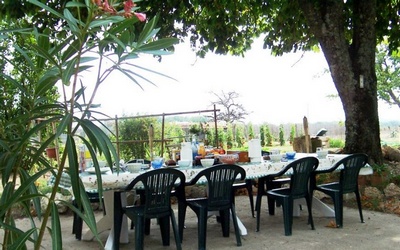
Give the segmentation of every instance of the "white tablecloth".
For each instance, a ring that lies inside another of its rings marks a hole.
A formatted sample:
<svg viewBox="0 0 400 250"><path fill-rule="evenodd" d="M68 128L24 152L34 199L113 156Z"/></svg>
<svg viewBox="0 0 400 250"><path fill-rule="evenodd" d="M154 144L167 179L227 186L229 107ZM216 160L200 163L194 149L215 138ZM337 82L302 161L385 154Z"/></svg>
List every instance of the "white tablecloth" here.
<svg viewBox="0 0 400 250"><path fill-rule="evenodd" d="M260 156L260 163L238 164L246 170L246 179L255 179L276 173L292 161L276 162L266 161L262 161ZM132 180L141 173L131 173L127 172L113 173L110 171L102 175L102 184L103 190L108 190L122 188L126 187ZM329 154L325 159L319 159L319 165L317 170L322 170L330 168L337 161L347 156L342 154ZM86 190L89 191L97 192L98 186L96 175L82 175L81 178ZM190 181L195 175L204 168L177 168L185 174L186 181ZM372 168L368 166L361 169L360 175L365 175L372 174ZM295 160L306 156L316 156L316 154L297 153Z"/></svg>

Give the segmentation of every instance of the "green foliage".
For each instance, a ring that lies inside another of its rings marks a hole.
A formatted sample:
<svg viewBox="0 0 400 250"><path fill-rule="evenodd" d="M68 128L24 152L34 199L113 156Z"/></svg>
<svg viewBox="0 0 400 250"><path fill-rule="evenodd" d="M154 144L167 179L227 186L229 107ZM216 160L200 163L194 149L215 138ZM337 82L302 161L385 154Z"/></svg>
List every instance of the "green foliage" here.
<svg viewBox="0 0 400 250"><path fill-rule="evenodd" d="M389 167L385 164L372 164L371 166L373 170L373 172L379 175L381 175L386 172L387 172L388 168Z"/></svg>
<svg viewBox="0 0 400 250"><path fill-rule="evenodd" d="M279 140L280 146L281 146L285 145L285 141L284 132L283 125L280 125L279 130Z"/></svg>
<svg viewBox="0 0 400 250"><path fill-rule="evenodd" d="M266 144L265 140L265 136L264 127L266 126L263 125L261 126L260 127L260 135L261 147L264 147Z"/></svg>
<svg viewBox="0 0 400 250"><path fill-rule="evenodd" d="M329 146L332 148L343 148L345 144L345 142L343 140L339 139L330 138L329 141Z"/></svg>
<svg viewBox="0 0 400 250"><path fill-rule="evenodd" d="M237 126L236 124L236 137L235 139L236 143L236 147L240 148L243 147L245 139L244 131L244 127L242 126Z"/></svg>
<svg viewBox="0 0 400 250"><path fill-rule="evenodd" d="M127 161L133 159L150 159L149 150L149 129L150 125L153 125L155 136L161 130L156 118L148 117L149 118L144 118L124 119L119 125L119 141L123 142L120 146L120 158Z"/></svg>
<svg viewBox="0 0 400 250"><path fill-rule="evenodd" d="M273 137L271 133L271 131L268 125L267 126L266 124L265 129L266 145L268 146L272 146Z"/></svg>
<svg viewBox="0 0 400 250"><path fill-rule="evenodd" d="M400 106L400 52L397 51L395 52L390 51L387 43L384 42L377 47L375 70L376 71L378 86L378 97L390 105Z"/></svg>
<svg viewBox="0 0 400 250"><path fill-rule="evenodd" d="M190 133L194 135L199 135L201 131L201 128L199 124L192 124L189 129L189 133Z"/></svg>
<svg viewBox="0 0 400 250"><path fill-rule="evenodd" d="M250 123L247 125L248 129L248 139L250 140L254 138L255 138L254 131L254 129L252 123Z"/></svg>
<svg viewBox="0 0 400 250"><path fill-rule="evenodd" d="M232 126L228 126L226 133L226 144L228 149L231 149L234 145L233 137L233 133Z"/></svg>
<svg viewBox="0 0 400 250"><path fill-rule="evenodd" d="M150 82L147 78L143 78L137 69L153 72L133 64L131 60L137 58L139 53L148 53L158 56L167 54L165 49L177 43L177 39L153 39L158 30L155 26L158 18L153 18L142 27L139 37L135 35L135 25L139 20L135 17L131 18L105 13L90 1L84 3L69 2L62 6L58 5L52 8L37 0L29 0L29 5L34 4L38 12L45 15L47 20L54 18L59 21L45 30L35 16L29 16L26 20L32 21L34 28L25 29L26 25L18 22L10 29L0 31L0 43L8 45L1 48L0 58L1 66L0 80L2 89L5 93L3 101L8 106L3 113L0 130L1 134L0 139L0 172L2 179L1 184L4 190L0 201L0 223L4 232L1 244L3 249L23 249L26 241L33 241L35 249L40 250L44 234L49 231L53 244L53 249L62 249L61 228L55 198L61 176L65 170L71 177L72 191L79 206L84 207L85 213L80 215L98 240L98 236L94 216L87 198L84 194L84 188L79 179L77 144L83 142L92 156L97 173L99 195L102 196L101 175L96 155L101 155L110 165L119 161L117 153L106 132L108 128L101 122L94 122L96 112L93 101L97 90L107 77L115 70L119 71L128 79L140 87L139 79ZM56 176L54 186L48 200L48 205L43 215L39 214L40 220L38 225L32 220L32 229L25 232L19 230L11 211L16 204L27 210L27 215L32 217L29 212L32 204L36 211L40 211L40 201L43 196L35 184L43 175L52 173ZM58 139L62 134L66 138L65 147L60 158L60 162L54 168L43 154L46 147ZM45 97L55 89L56 83L60 83L62 91L61 103ZM92 83L82 76L90 68L98 70L96 78ZM38 135L47 131L47 138L39 142ZM53 123L57 123L55 131L48 131ZM94 86L93 92L88 91L84 85ZM46 230L51 215L51 231ZM31 166L41 167L30 172ZM10 43L6 44L9 37L13 38ZM104 66L104 60L109 61ZM12 55L5 52L12 51ZM21 99L16 102L14 98Z"/></svg>
<svg viewBox="0 0 400 250"><path fill-rule="evenodd" d="M296 126L294 123L291 127L289 139L290 144L293 144L294 140L294 139L296 136Z"/></svg>

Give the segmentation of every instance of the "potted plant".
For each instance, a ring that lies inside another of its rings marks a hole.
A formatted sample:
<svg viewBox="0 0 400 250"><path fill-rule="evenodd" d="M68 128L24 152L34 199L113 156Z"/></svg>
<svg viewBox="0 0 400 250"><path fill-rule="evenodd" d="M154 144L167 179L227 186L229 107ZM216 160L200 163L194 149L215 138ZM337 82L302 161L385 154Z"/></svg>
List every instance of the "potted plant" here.
<svg viewBox="0 0 400 250"><path fill-rule="evenodd" d="M371 166L373 170L373 174L370 177L371 185L374 186L378 186L385 182L387 180L388 172L388 166L385 164L372 164Z"/></svg>

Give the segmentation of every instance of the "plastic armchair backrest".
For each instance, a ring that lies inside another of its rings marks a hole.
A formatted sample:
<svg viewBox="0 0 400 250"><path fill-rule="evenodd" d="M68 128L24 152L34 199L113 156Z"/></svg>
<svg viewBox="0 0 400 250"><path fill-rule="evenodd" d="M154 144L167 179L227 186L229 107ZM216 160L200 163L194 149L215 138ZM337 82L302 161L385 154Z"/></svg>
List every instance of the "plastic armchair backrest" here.
<svg viewBox="0 0 400 250"><path fill-rule="evenodd" d="M291 194L293 198L300 197L304 196L305 193L309 192L309 182L311 173L317 168L319 164L319 160L315 157L306 157L296 160L289 164L293 172L291 177L290 186L291 190Z"/></svg>
<svg viewBox="0 0 400 250"><path fill-rule="evenodd" d="M148 215L152 215L155 217L161 217L170 212L171 206L171 192L174 190L183 190L185 183L185 175L181 171L174 169L160 169L152 170L148 172L142 174L137 177L126 187L125 191L132 190L136 185L143 184L137 188L144 188L145 205L144 212Z"/></svg>
<svg viewBox="0 0 400 250"><path fill-rule="evenodd" d="M207 191L208 209L211 211L226 209L230 208L233 202L232 198L232 194L233 190L232 187L235 181L240 180L244 180L246 176L245 170L241 167L237 165L231 164L219 164L212 167L207 168L203 170L196 175L192 181L195 182L199 179L203 177L207 178ZM236 178L240 175L239 179Z"/></svg>
<svg viewBox="0 0 400 250"><path fill-rule="evenodd" d="M357 190L358 178L359 173L361 168L367 164L368 160L368 155L361 153L357 153L348 156L338 161L335 165L334 170L342 165L343 165L343 169L340 170L340 177L339 182L342 189L342 193L348 193L353 192Z"/></svg>
<svg viewBox="0 0 400 250"><path fill-rule="evenodd" d="M308 192L309 188L309 182L311 173L317 168L319 164L319 160L315 157L306 157L295 160L287 165L280 171L272 177L278 177L287 173L285 172L291 171L290 184L291 195L293 198L302 197Z"/></svg>

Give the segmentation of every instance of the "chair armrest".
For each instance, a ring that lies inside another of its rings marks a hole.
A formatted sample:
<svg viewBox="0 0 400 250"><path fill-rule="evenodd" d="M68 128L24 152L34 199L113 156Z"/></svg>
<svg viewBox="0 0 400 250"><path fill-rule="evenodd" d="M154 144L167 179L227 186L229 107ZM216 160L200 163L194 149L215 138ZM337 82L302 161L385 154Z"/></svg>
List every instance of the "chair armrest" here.
<svg viewBox="0 0 400 250"><path fill-rule="evenodd" d="M318 170L318 167L314 172L315 175L320 174L330 173L335 171L341 164L334 164L333 166L328 169Z"/></svg>

